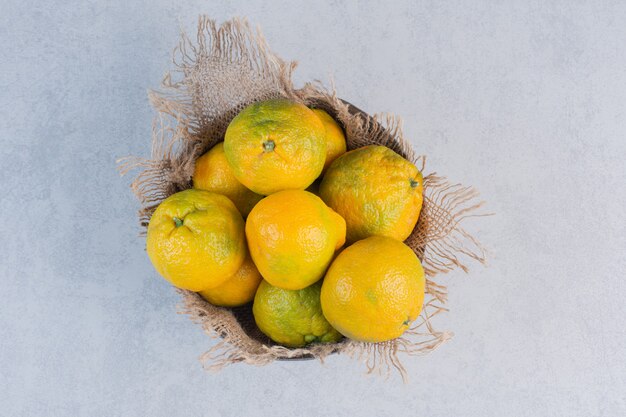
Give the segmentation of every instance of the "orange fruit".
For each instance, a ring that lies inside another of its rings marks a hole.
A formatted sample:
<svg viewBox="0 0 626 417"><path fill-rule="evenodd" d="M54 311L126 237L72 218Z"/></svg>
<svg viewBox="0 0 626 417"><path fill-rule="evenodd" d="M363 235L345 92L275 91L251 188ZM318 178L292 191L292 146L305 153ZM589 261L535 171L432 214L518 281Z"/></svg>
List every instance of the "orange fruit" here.
<svg viewBox="0 0 626 417"><path fill-rule="evenodd" d="M257 289L262 279L261 275L252 260L248 255L241 266L235 274L219 286L198 292L202 297L212 304L217 306L230 307L236 307L247 303L253 300Z"/></svg>
<svg viewBox="0 0 626 417"><path fill-rule="evenodd" d="M259 194L267 195L286 189L305 189L320 175L326 156L326 132L323 124L314 112L302 104L283 99L275 99L252 104L240 112L231 122L226 131L224 143L225 154L234 175L244 186Z"/></svg>
<svg viewBox="0 0 626 417"><path fill-rule="evenodd" d="M194 172L192 178L194 188L213 192L224 195L232 201L243 216L246 217L252 208L263 196L255 193L247 188L236 179L226 159L224 151L224 143L220 142L196 160Z"/></svg>
<svg viewBox="0 0 626 417"><path fill-rule="evenodd" d="M344 133L340 125L325 111L321 109L312 109L314 113L318 116L324 125L326 133L326 157L323 171L325 171L335 159L346 152L347 147Z"/></svg>
<svg viewBox="0 0 626 417"><path fill-rule="evenodd" d="M382 235L404 240L410 235L417 222L421 210L423 197L423 177L415 165L385 146L371 145L350 151L339 157L334 161L326 172L320 185L319 194L326 204L342 216L347 223L347 242L353 242L374 235Z"/></svg>
<svg viewBox="0 0 626 417"><path fill-rule="evenodd" d="M390 340L401 336L418 316L423 306L425 285L424 271L419 260L413 251L403 243L395 239L381 236L373 236L355 243L342 251L332 263L323 281L321 293L321 304L324 315L331 325L343 335L357 341L372 342L380 342Z"/></svg>
<svg viewBox="0 0 626 417"><path fill-rule="evenodd" d="M234 205L227 197L206 191L190 189L169 196L158 206L151 218L148 227L146 245L147 253L155 268L163 277L177 287L193 291L199 291L220 285L236 273L243 262L247 252L246 250L243 219Z"/></svg>
<svg viewBox="0 0 626 417"><path fill-rule="evenodd" d="M259 202L251 211L245 227L249 251L263 278L273 285L281 288L295 290L304 288L319 280L323 275L331 261L335 250L342 246L345 241L345 222L339 215L325 205L320 198L306 191L298 190L287 190L270 195Z"/></svg>
<svg viewBox="0 0 626 417"><path fill-rule="evenodd" d="M288 347L300 347L315 342L322 343L335 342L341 339L342 335L332 328L322 313L320 302L320 295L321 281L308 287L298 290L288 290L273 286L263 279L254 298L253 311L254 318L260 330L274 341Z"/></svg>

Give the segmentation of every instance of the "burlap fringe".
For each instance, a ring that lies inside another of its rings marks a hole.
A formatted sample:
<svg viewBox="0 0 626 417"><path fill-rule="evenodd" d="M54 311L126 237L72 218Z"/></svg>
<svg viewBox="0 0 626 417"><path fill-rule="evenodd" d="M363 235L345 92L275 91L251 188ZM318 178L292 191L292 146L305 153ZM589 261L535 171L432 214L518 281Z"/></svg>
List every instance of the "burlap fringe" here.
<svg viewBox="0 0 626 417"><path fill-rule="evenodd" d="M344 126L349 150L371 144L387 146L416 164L424 172L425 157L416 155L409 141L403 137L401 119L388 113L368 117L337 97L334 86L327 90L320 82L306 84L301 90L294 88L290 77L297 63L284 61L271 52L259 30L253 30L246 20L234 19L219 26L206 16L200 16L195 42L183 33L179 44L174 51L174 70L165 76L161 91L149 91L149 98L157 113L153 129L153 144L150 158L129 157L118 161L122 175L138 169L139 173L130 186L142 205L139 215L141 226L145 228L156 206L169 195L189 187L195 159L222 139L229 122L239 111L252 102L277 97L284 97L327 110ZM364 363L368 372L387 376L395 369L406 381L407 373L399 358L400 354L411 355L426 354L452 338L452 333L434 330L431 319L445 310L446 287L434 281L435 275L459 268L467 272L467 261L485 262L485 251L478 241L460 226L467 217L478 216L477 209L481 207L474 189L450 182L434 173L425 177L423 210L418 224L406 243L413 248L422 261L427 275L426 291L428 298L420 317L401 338L383 343L365 343L348 340L333 344L317 344L296 350L263 342L249 336L231 310L210 305L195 293L181 290L182 300L180 311L202 326L205 332L220 340L200 358L206 369L217 371L228 365L241 362L262 366L278 359L313 357L321 360L333 353L346 354Z"/></svg>

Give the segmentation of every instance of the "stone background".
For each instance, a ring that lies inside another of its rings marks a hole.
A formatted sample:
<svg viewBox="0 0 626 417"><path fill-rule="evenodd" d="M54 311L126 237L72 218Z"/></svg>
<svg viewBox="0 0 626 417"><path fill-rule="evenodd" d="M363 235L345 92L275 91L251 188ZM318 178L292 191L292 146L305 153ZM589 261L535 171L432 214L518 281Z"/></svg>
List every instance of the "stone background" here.
<svg viewBox="0 0 626 417"><path fill-rule="evenodd" d="M626 240L624 210L626 206L626 3L597 1L308 2L160 0L119 1L4 1L0 14L0 409L5 416L385 416L626 416L625 302ZM261 26L272 48L284 58L300 60L295 82L334 78L339 94L369 112L391 111L405 118L405 131L419 152L429 156L427 169L477 187L496 216L466 223L492 251L488 269L474 264L469 276L457 271L441 279L450 289L449 313L437 321L439 327L455 331L454 339L429 356L405 359L411 383L363 375L363 365L344 357L331 357L323 367L316 361L274 364L263 368L235 365L218 374L205 373L196 358L213 343L197 326L175 312L178 296L153 270L138 238L135 214L138 205L127 186L130 180L117 175L115 159L131 154L148 155L152 113L145 91L158 85L169 64L180 26L193 32L198 13L207 13L220 21L239 14Z"/></svg>

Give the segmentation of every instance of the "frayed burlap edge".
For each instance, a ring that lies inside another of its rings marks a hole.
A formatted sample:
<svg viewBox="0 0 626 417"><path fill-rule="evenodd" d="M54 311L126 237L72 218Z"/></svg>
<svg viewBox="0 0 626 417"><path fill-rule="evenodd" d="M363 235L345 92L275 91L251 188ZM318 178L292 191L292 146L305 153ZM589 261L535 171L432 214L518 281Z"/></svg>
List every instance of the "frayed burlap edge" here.
<svg viewBox="0 0 626 417"><path fill-rule="evenodd" d="M334 88L327 89L319 83L308 83L301 89L294 89L290 75L297 64L284 61L270 51L259 30L253 30L246 20L234 19L218 25L206 16L200 16L195 43L184 32L174 52L175 69L165 76L161 90L148 92L150 100L157 113L153 129L152 155L148 158L130 157L118 161L121 174L138 169L139 173L130 186L143 206L139 212L140 224L145 228L155 207L170 194L189 188L196 158L221 140L230 120L243 108L252 102L277 97L284 97L327 110L344 126L349 150L371 144L385 145L414 163L424 172L425 158L416 155L409 141L403 137L400 118L388 114L369 116L357 111L350 105L337 97ZM395 368L406 380L406 371L399 358L401 354L416 355L429 353L451 338L452 332L435 330L431 319L445 310L446 287L435 282L435 275L459 268L467 272L468 259L484 263L486 254L479 242L461 227L463 220L476 215L481 205L473 188L452 183L433 173L425 176L423 209L419 222L406 243L413 248L423 263L427 276L426 292L428 297L420 317L401 338L382 343L363 343L347 339L335 344L314 344L305 348L293 349L261 342L248 336L231 310L211 305L193 292L178 289L182 296L180 311L202 326L205 332L220 340L200 358L207 370L219 370L230 364L242 362L255 365L264 365L279 359L313 357L321 360L334 353L349 355L366 364L367 372L388 375Z"/></svg>

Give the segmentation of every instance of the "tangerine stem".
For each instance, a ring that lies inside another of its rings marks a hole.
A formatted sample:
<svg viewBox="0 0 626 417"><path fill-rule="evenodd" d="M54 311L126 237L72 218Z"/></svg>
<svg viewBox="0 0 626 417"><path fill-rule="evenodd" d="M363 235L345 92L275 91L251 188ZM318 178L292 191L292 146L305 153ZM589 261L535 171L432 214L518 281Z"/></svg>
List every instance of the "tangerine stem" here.
<svg viewBox="0 0 626 417"><path fill-rule="evenodd" d="M272 140L268 140L264 142L263 143L263 148L265 152L270 152L274 150L275 146L275 142Z"/></svg>

